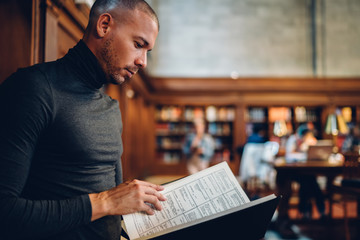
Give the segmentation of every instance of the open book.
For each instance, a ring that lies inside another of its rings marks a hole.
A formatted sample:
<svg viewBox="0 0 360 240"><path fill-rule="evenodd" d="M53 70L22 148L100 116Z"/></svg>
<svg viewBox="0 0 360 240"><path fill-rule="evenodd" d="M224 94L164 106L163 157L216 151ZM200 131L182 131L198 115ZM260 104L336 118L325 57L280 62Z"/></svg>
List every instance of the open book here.
<svg viewBox="0 0 360 240"><path fill-rule="evenodd" d="M150 215L140 212L123 216L126 231L131 240L139 239L140 240L153 238L158 239L179 239L192 238L193 235L201 236L201 239L233 239L235 233L243 239L259 239L263 237L278 203L279 199L274 194L252 201L251 202L243 190L226 162L223 162L197 173L164 185L166 189L161 193L168 199L161 203L164 210L156 211L154 215Z"/></svg>

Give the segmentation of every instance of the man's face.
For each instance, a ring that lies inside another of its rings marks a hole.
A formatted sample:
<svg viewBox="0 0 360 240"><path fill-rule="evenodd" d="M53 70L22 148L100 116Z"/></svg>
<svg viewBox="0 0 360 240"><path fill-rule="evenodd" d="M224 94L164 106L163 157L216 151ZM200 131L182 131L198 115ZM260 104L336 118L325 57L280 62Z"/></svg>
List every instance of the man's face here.
<svg viewBox="0 0 360 240"><path fill-rule="evenodd" d="M104 39L104 43L100 50L100 57L99 61L107 77L109 83L120 84L131 78L140 68L145 68L147 64L147 54L154 46L158 32L158 28L156 22L152 18L142 11L134 10L135 11L128 12L122 17L126 19L123 21L115 22L116 25L106 39Z"/></svg>
<svg viewBox="0 0 360 240"><path fill-rule="evenodd" d="M201 122L199 122L195 124L196 134L201 135L203 135L205 132L205 124Z"/></svg>

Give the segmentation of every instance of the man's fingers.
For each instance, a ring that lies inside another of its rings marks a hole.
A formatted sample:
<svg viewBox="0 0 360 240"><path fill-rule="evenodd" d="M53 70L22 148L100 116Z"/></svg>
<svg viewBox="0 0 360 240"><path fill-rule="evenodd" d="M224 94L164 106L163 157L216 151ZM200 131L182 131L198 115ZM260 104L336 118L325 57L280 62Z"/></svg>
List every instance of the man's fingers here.
<svg viewBox="0 0 360 240"><path fill-rule="evenodd" d="M149 204L145 204L144 212L145 212L149 215L154 215L155 213L153 207Z"/></svg>
<svg viewBox="0 0 360 240"><path fill-rule="evenodd" d="M152 195L147 195L144 200L145 200L145 204L148 205L153 208L159 211L163 209L163 208L160 202L157 197L156 197Z"/></svg>
<svg viewBox="0 0 360 240"><path fill-rule="evenodd" d="M162 210L163 208L160 202L166 200L165 196L160 192L164 187L159 185L139 180L133 180L125 182L110 190L106 192L106 197L112 210L111 214L113 215L126 214L134 212L141 211L145 212L148 214L153 215L155 210Z"/></svg>
<svg viewBox="0 0 360 240"><path fill-rule="evenodd" d="M145 190L145 194L153 195L157 197L157 199L161 201L165 201L166 199L166 197L158 191L152 188L148 188Z"/></svg>
<svg viewBox="0 0 360 240"><path fill-rule="evenodd" d="M139 180L134 180L133 183L137 185L143 186L144 188L144 193L147 194L153 195L157 197L160 201L165 201L166 199L166 197L162 194L158 191L160 191L164 190L164 187L160 185L157 185L152 183Z"/></svg>

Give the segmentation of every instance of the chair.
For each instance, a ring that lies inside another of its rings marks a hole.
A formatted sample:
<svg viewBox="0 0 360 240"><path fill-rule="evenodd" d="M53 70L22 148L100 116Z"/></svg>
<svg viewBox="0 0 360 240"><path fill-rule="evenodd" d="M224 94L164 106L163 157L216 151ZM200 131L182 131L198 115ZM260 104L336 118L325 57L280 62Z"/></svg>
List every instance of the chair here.
<svg viewBox="0 0 360 240"><path fill-rule="evenodd" d="M265 143L249 143L245 144L241 160L240 167L240 178L243 184L246 191L251 195L257 195L262 187L267 189L275 186L275 171L271 166L279 149L278 143L269 141Z"/></svg>
<svg viewBox="0 0 360 240"><path fill-rule="evenodd" d="M357 217L360 217L360 158L359 153L350 153L344 155L344 159L343 177L340 182L334 182L332 189L332 193L338 193L341 197L342 204L344 209L344 216L345 232L346 240L350 240L349 219L348 220L347 204L348 200L355 197L357 200Z"/></svg>

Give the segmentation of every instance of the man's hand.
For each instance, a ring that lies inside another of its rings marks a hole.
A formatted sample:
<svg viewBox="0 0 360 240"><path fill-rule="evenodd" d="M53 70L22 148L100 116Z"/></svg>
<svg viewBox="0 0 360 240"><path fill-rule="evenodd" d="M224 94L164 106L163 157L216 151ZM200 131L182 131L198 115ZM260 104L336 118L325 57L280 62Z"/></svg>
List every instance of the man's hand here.
<svg viewBox="0 0 360 240"><path fill-rule="evenodd" d="M128 181L117 186L107 191L99 193L88 194L90 199L92 207L92 216L91 221L93 221L107 215L124 215L140 211L143 211L150 215L154 215L154 210L149 204L153 205L156 210L162 210L162 205L161 207L160 201L165 201L166 199L159 191L164 189L162 186L138 180L134 180L132 181Z"/></svg>

